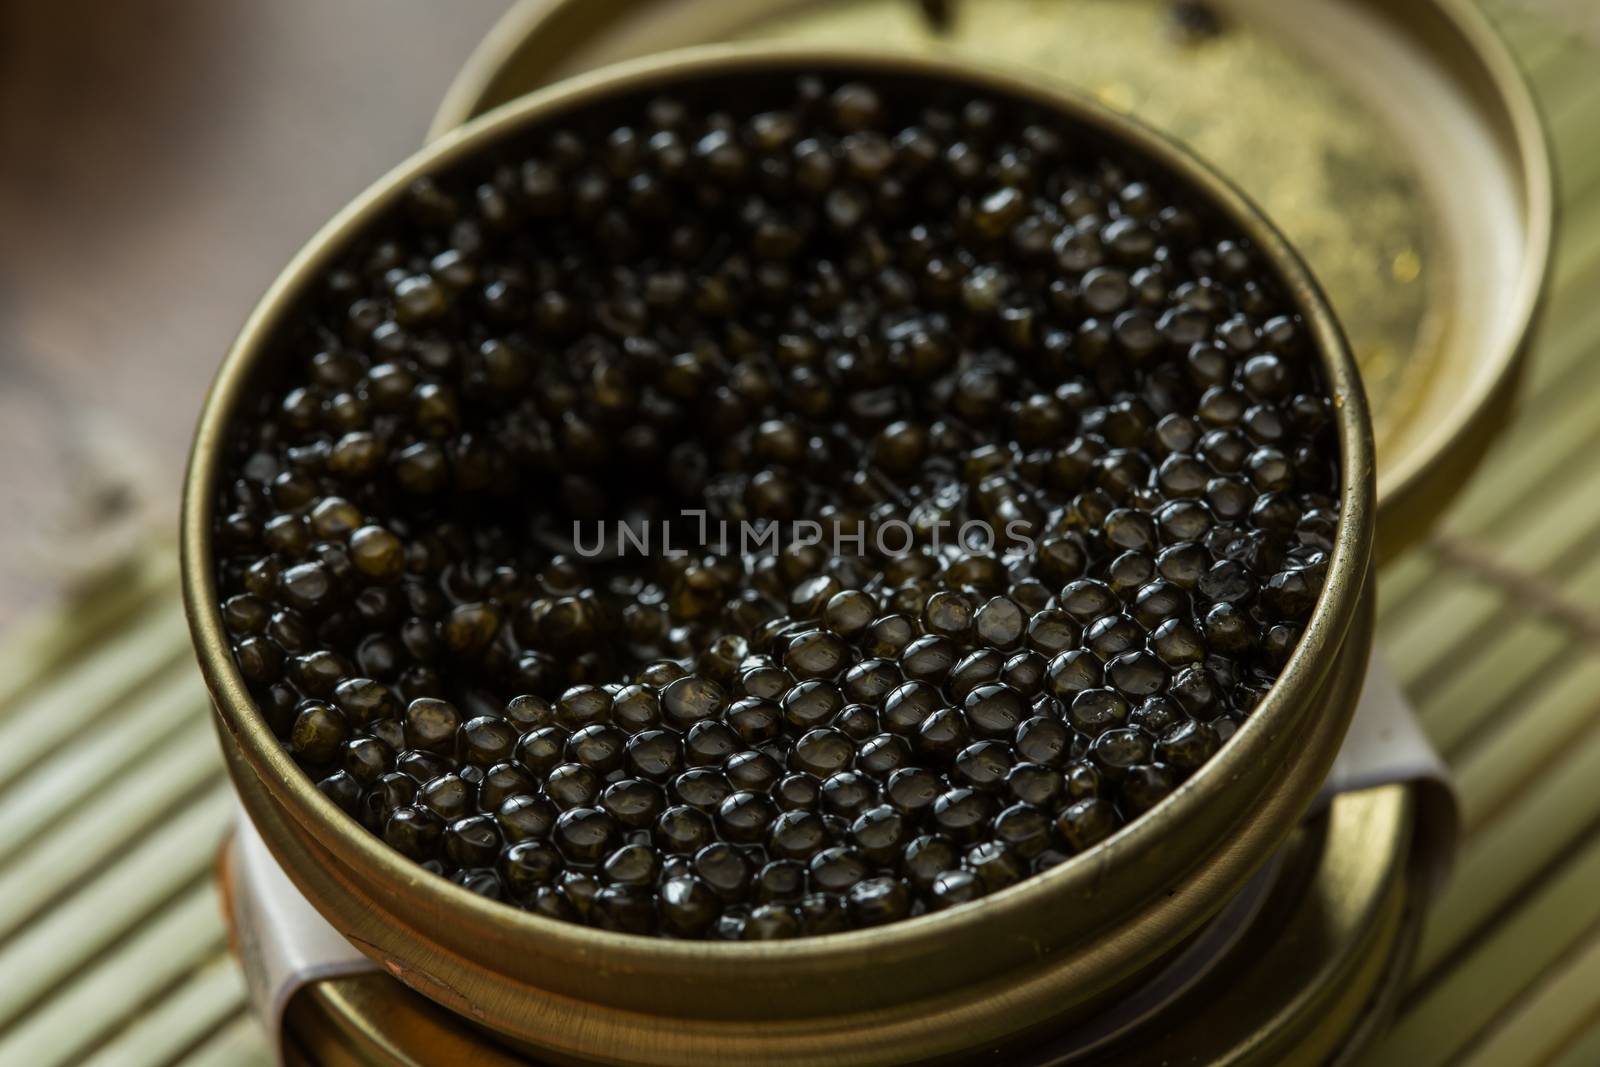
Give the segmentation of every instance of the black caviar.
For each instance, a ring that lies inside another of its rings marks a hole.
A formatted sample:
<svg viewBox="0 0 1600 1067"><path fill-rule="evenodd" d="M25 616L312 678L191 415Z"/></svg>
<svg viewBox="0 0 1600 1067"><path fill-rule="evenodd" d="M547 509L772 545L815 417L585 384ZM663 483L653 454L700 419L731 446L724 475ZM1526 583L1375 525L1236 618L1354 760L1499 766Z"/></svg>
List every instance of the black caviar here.
<svg viewBox="0 0 1600 1067"><path fill-rule="evenodd" d="M329 798L404 855L472 890L562 920L671 937L781 938L875 925L978 899L1093 846L1156 804L1208 760L1250 714L1295 646L1322 586L1338 523L1335 420L1303 322L1251 246L1169 174L1032 105L919 83L803 77L785 87L750 78L665 97L617 99L436 179L424 178L304 296L271 370L236 417L215 523L223 615L239 667L278 738ZM671 551L625 552L617 521L635 532L671 521ZM729 550L721 523L784 535Z"/></svg>

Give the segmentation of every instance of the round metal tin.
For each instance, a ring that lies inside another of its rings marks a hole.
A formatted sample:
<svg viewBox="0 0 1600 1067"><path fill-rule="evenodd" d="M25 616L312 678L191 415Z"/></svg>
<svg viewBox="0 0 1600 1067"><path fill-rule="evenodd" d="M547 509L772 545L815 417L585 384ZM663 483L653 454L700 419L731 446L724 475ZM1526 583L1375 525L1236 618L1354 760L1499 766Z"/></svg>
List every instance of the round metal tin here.
<svg viewBox="0 0 1600 1067"><path fill-rule="evenodd" d="M1296 0L936 0L520 0L485 39L458 76L432 122L433 138L536 87L618 60L698 42L770 38L958 56L1070 84L1177 137L1240 184L1295 243L1318 277L1351 340L1372 406L1378 450L1378 550L1387 559L1423 534L1474 468L1507 412L1549 270L1555 199L1549 148L1530 92L1510 55L1471 0Z"/></svg>
<svg viewBox="0 0 1600 1067"><path fill-rule="evenodd" d="M1395 785L1342 795L1290 840L1267 907L1217 966L1205 988L1164 1008L1131 1038L1095 1051L1093 1061L1060 1055L1045 1038L1033 1050L968 1058L967 1063L1003 1062L1016 1067L1063 1067L1090 1062L1107 1067L1131 1067L1152 1062L1225 1067L1308 1067L1351 1062L1393 1007L1411 957L1421 916L1416 883L1406 865L1413 829L1413 801L1407 787ZM463 1016L450 1013L384 974L322 980L306 988L292 1001L286 1019L285 1048L291 1062L330 1067L438 1067L465 1062L501 1067L532 1063ZM225 892L232 879L225 865L221 877Z"/></svg>
<svg viewBox="0 0 1600 1067"><path fill-rule="evenodd" d="M290 265L257 308L224 364L201 417L186 488L182 534L185 601L205 677L217 707L223 751L245 808L297 886L339 931L413 989L559 1062L684 1064L921 1062L1014 1042L1018 1036L1114 997L1160 962L1227 902L1295 829L1324 778L1354 706L1371 642L1372 435L1355 366L1327 304L1284 238L1226 181L1139 124L1081 98L1017 77L933 58L766 45L682 53L567 80L450 134L388 175L329 224ZM740 78L782 78L819 70L885 79L955 81L985 95L1046 107L1082 133L1139 154L1196 188L1250 240L1306 320L1340 413L1341 519L1325 589L1279 681L1228 745L1190 780L1132 826L1065 864L970 905L869 930L766 944L699 944L633 937L552 921L491 902L422 872L344 815L298 770L256 710L231 656L219 618L211 540L215 487L229 421L273 351L279 328L318 275L422 174L437 174L574 109L624 93L656 90L735 91Z"/></svg>

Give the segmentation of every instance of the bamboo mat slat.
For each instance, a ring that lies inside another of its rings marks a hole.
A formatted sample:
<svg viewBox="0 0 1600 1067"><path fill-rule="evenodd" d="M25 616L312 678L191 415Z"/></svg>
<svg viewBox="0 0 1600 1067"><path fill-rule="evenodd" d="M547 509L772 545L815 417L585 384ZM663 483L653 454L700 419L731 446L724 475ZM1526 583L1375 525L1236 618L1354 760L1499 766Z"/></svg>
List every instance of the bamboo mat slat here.
<svg viewBox="0 0 1600 1067"><path fill-rule="evenodd" d="M0 1039L0 1063L32 1067L70 1067L79 1063L104 1038L139 1013L159 1004L165 994L198 968L214 963L225 947L215 886L202 879L150 918L130 926L123 939L111 946L71 983L25 1017ZM213 840L220 827L212 829Z"/></svg>
<svg viewBox="0 0 1600 1067"><path fill-rule="evenodd" d="M1557 626L1541 619L1514 619L1498 630L1490 647L1466 662L1446 663L1433 683L1415 691L1427 694L1416 701L1418 716L1440 750L1456 764L1471 752L1475 739L1494 730L1496 723L1524 713L1522 707L1543 672L1549 669L1570 647L1570 636Z"/></svg>
<svg viewBox="0 0 1600 1067"><path fill-rule="evenodd" d="M272 1061L255 1019L242 1013L181 1061L182 1067L272 1067Z"/></svg>
<svg viewBox="0 0 1600 1067"><path fill-rule="evenodd" d="M99 710L103 724L77 738L52 758L42 759L16 778L0 794L0 865L6 862L33 839L49 836L55 822L75 809L61 803L82 791L86 783L96 783L133 772L143 758L151 755L165 763L164 751L180 733L193 731L197 720L203 723L206 707L202 691L191 664L177 664L152 682L138 698Z"/></svg>
<svg viewBox="0 0 1600 1067"><path fill-rule="evenodd" d="M1479 1045L1463 1058L1459 1067L1492 1067L1513 1062L1537 1062L1559 1057L1567 1045L1595 1021L1594 989L1600 986L1600 936L1591 934L1560 964L1544 973L1526 995L1502 1013L1503 1022Z"/></svg>
<svg viewBox="0 0 1600 1067"><path fill-rule="evenodd" d="M1489 926L1496 915L1514 907L1519 896L1527 893L1539 874L1555 865L1600 824L1600 804L1595 796L1595 783L1600 780L1600 731L1587 736L1547 773L1538 773L1515 800L1468 837L1459 856L1451 889L1436 903L1425 920L1414 973L1419 980L1431 980L1440 966L1447 964Z"/></svg>
<svg viewBox="0 0 1600 1067"><path fill-rule="evenodd" d="M1591 1067L1600 1062L1600 1011L1591 1006L1589 1015L1578 1031L1565 1037L1563 1043L1551 1051L1550 1055L1536 1067Z"/></svg>
<svg viewBox="0 0 1600 1067"><path fill-rule="evenodd" d="M1574 749L1600 728L1600 659L1576 656L1568 667L1549 671L1549 678L1512 702L1509 698L1500 703L1502 714L1480 742L1454 759L1454 769L1462 800L1463 823L1467 833L1475 835L1528 791L1531 783L1526 769L1572 761ZM1532 666L1532 673L1545 672L1550 665L1542 662Z"/></svg>
<svg viewBox="0 0 1600 1067"><path fill-rule="evenodd" d="M166 1067L194 1051L196 1059L208 1040L242 1017L243 978L231 959L219 956L200 966L142 1016L112 1036L77 1067ZM245 1019L252 1024L247 1036L253 1045L258 1038L252 1020Z"/></svg>
<svg viewBox="0 0 1600 1067"><path fill-rule="evenodd" d="M177 561L172 553L153 553L130 562L126 573L119 573L98 585L92 597L79 598L70 609L52 612L15 628L0 645L0 719L4 718L26 692L41 679L53 677L57 670L114 628L125 626L135 613L153 603L170 604L177 575Z"/></svg>
<svg viewBox="0 0 1600 1067"><path fill-rule="evenodd" d="M1600 139L1600 37L1577 32L1553 14L1565 0L1482 0L1523 61L1551 123L1564 199L1564 228L1543 335L1533 355L1516 416L1434 538L1388 566L1380 578L1379 641L1459 780L1466 834L1454 881L1426 919L1410 983L1394 1028L1360 1059L1361 1067L1593 1067L1600 1062L1600 730L1600 407ZM209 868L232 803L178 608L171 546L160 546L60 610L0 640L0 1066L59 1067L269 1067L269 1058L227 947Z"/></svg>
<svg viewBox="0 0 1600 1067"><path fill-rule="evenodd" d="M178 662L187 653L183 639L185 631L182 615L175 604L166 604L155 618L117 634L95 657L96 670L62 670L60 685L42 689L31 698L25 697L0 720L0 782L13 783L22 773L64 748L69 740L84 734L153 680L151 670Z"/></svg>
<svg viewBox="0 0 1600 1067"><path fill-rule="evenodd" d="M1600 881L1600 838L1592 838L1578 853L1500 922L1458 963L1422 986L1405 1008L1394 1029L1365 1060L1370 1067L1446 1067L1468 1051L1494 1038L1501 1014L1550 967L1561 961L1575 941L1589 936L1600 919L1600 896L1593 889ZM1529 1061L1513 1059L1499 1062L1498 1067Z"/></svg>
<svg viewBox="0 0 1600 1067"><path fill-rule="evenodd" d="M26 927L0 949L0 973L9 976L0 993L0 1025L15 1022L24 1025L42 1011L40 1004L70 994L72 983L128 937L164 911L173 900L193 893L197 885L209 890L209 876L219 840L232 810L232 798L221 786L161 826L161 833L150 835L126 854L106 856L104 870L78 893ZM215 932L219 915L207 914L205 926ZM12 1063L0 1055L0 1063Z"/></svg>
<svg viewBox="0 0 1600 1067"><path fill-rule="evenodd" d="M1436 564L1430 548L1425 544L1413 548L1400 558L1392 562L1383 570L1378 589L1378 615L1380 627L1387 628L1396 614L1415 601L1415 596L1432 575Z"/></svg>
<svg viewBox="0 0 1600 1067"><path fill-rule="evenodd" d="M50 906L105 874L107 859L129 844L128 827L146 827L189 815L212 794L227 794L216 757L214 740L203 718L179 740L159 754L159 765L139 767L127 772L138 788L127 790L112 819L100 806L86 806L14 862L0 868L0 943Z"/></svg>

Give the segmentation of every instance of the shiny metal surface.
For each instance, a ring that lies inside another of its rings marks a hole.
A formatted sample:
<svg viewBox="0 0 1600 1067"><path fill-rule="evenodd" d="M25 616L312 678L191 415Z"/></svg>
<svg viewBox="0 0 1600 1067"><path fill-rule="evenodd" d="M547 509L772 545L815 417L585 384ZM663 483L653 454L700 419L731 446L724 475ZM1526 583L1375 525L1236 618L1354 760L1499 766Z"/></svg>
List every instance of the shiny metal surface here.
<svg viewBox="0 0 1600 1067"><path fill-rule="evenodd" d="M1086 99L1021 78L928 58L758 45L698 50L631 64L544 90L438 141L358 198L308 245L273 286L229 354L201 417L186 488L182 530L184 598L204 674L216 705L225 756L247 810L296 883L340 931L402 981L431 999L560 1061L627 1064L892 1063L998 1046L1119 992L1217 911L1294 829L1323 779L1349 719L1370 644L1374 492L1371 429L1356 369L1328 305L1288 243L1228 182L1147 129ZM229 652L218 616L210 532L221 445L229 419L303 291L419 175L439 171L597 99L685 82L737 84L821 69L898 79L956 80L984 93L1042 103L1068 123L1149 158L1196 189L1253 242L1305 319L1340 415L1342 517L1325 590L1282 676L1244 727L1208 765L1137 823L1068 863L973 904L871 930L767 944L685 943L607 933L508 909L423 872L340 813L294 765L253 707Z"/></svg>
<svg viewBox="0 0 1600 1067"><path fill-rule="evenodd" d="M1399 992L1415 943L1420 905L1407 869L1414 805L1405 786L1387 786L1343 796L1290 840L1269 906L1240 943L1217 965L1214 980L1199 992L1169 1006L1131 1039L1097 1052L1092 1060L1061 1058L1044 1038L1037 1050L1015 1053L1014 1067L1065 1067L1091 1062L1108 1067L1136 1067L1158 1056L1171 1063L1243 1067L1347 1063L1382 1026ZM466 1061L499 1067L528 1062L465 1017L447 1012L385 975L370 975L319 982L302 992L291 1007L287 1026L308 1062L330 1065L441 1067ZM980 1053L967 1062L991 1061Z"/></svg>

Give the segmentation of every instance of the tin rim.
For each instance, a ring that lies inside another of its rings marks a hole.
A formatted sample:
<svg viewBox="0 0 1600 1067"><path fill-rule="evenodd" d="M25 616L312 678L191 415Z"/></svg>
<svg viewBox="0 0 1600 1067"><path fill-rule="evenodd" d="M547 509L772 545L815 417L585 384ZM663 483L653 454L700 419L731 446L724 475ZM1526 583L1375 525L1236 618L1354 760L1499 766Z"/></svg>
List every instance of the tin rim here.
<svg viewBox="0 0 1600 1067"><path fill-rule="evenodd" d="M1388 478L1379 502L1379 523L1397 532L1378 545L1384 560L1420 537L1422 527L1440 514L1480 461L1510 412L1524 359L1532 341L1554 267L1554 235L1557 206L1556 182L1547 125L1523 71L1485 12L1471 0L1427 0L1453 33L1459 36L1486 79L1503 114L1495 116L1501 134L1516 146L1517 175L1525 201L1522 214L1526 230L1507 330L1510 338L1498 363L1474 382L1461 399Z"/></svg>
<svg viewBox="0 0 1600 1067"><path fill-rule="evenodd" d="M1354 5L1379 10L1381 18L1413 22L1432 45L1434 57L1478 98L1480 117L1510 149L1510 170L1522 196L1516 212L1524 230L1516 272L1516 292L1506 301L1500 328L1506 339L1492 360L1473 362L1471 384L1454 395L1443 413L1428 410L1425 432L1406 432L1393 464L1381 457L1377 475L1377 558L1384 563L1418 541L1454 498L1510 414L1524 358L1535 331L1552 272L1557 201L1554 169L1545 121L1520 66L1485 12L1471 0L1424 0L1392 10L1385 0L1348 0ZM475 47L441 99L426 135L430 142L497 107L523 86L520 78L507 82L529 40L553 35L565 42L583 40L578 21L596 0L518 0L495 23Z"/></svg>
<svg viewBox="0 0 1600 1067"><path fill-rule="evenodd" d="M1293 1062L1349 1064L1369 1043L1400 996L1416 943L1421 916L1416 872L1405 863L1406 845L1414 830L1415 801L1407 786L1389 785L1335 798L1307 869L1295 858L1280 879L1281 898L1302 899L1296 888L1302 878L1330 887L1334 895L1323 904L1305 904L1278 918L1257 918L1263 930L1234 950L1246 968L1242 976L1226 964L1225 996L1252 1004L1262 982L1292 972L1296 980L1273 985L1278 998L1254 1013L1230 1011L1225 1003L1184 1002L1158 1018L1155 1044L1131 1049L1127 1041L1104 1050L1100 1057L1112 1065L1165 1054L1197 1056L1193 1035L1198 1026L1213 1043L1205 1052L1215 1064L1281 1064L1284 1050L1293 1047ZM318 981L298 994L285 1017L285 1047L301 1046L304 1057L334 1045L353 1062L380 1064L470 1058L507 1066L524 1061L466 1018L440 1013L439 1007L379 974ZM1284 944L1303 944L1307 938L1338 947L1317 957L1316 967L1305 968L1297 951ZM1374 833L1390 843L1384 864L1369 863L1365 853ZM234 871L226 846L217 863L226 904ZM1285 958L1272 962L1258 954L1266 936ZM1221 1034L1214 1027L1218 1010L1226 1021ZM1054 1065L1059 1059L1046 1053L1041 1063ZM1291 844L1290 852L1302 852L1308 845Z"/></svg>
<svg viewBox="0 0 1600 1067"><path fill-rule="evenodd" d="M696 974L717 966L739 973L739 983L791 982L828 971L860 968L863 957L904 961L938 954L958 938L977 945L997 927L1017 929L1052 904L1099 902L1108 871L1138 873L1140 856L1184 857L1183 829L1211 827L1206 848L1217 845L1240 813L1218 816L1211 801L1218 792L1244 798L1243 811L1263 801L1239 787L1284 789L1275 776L1279 757L1325 709L1310 707L1308 697L1324 690L1359 607L1370 609L1366 580L1373 539L1374 465L1370 423L1356 368L1331 311L1312 277L1283 237L1234 186L1166 138L1083 97L1006 74L948 60L766 44L704 47L619 65L530 95L441 138L371 186L322 229L274 282L230 350L203 406L188 469L181 528L184 600L203 675L213 696L221 731L278 809L338 859L391 897L405 896L447 945L482 948L473 932L493 931L503 960L516 956L502 945L527 945L619 974ZM533 915L482 898L441 878L430 877L345 815L296 766L257 711L231 655L220 617L211 531L217 479L229 424L258 364L271 357L276 331L317 274L420 176L447 168L540 122L600 97L650 89L708 76L769 76L778 71L821 70L878 77L936 79L1030 102L1145 158L1187 184L1251 241L1303 316L1339 415L1341 516L1326 581L1300 642L1257 710L1212 760L1163 802L1105 842L1053 869L969 905L876 928L768 944L690 943L603 931ZM1173 897L1168 906L1189 915L1195 925L1227 895L1215 884ZM1000 945L984 963L991 974L1041 947ZM1181 874L1187 863L1156 871L1144 864L1146 891ZM1257 855L1233 857L1239 870L1249 873L1271 849L1262 846ZM1273 829L1272 845L1286 833L1294 818ZM1316 761L1325 773L1331 747Z"/></svg>
<svg viewBox="0 0 1600 1067"><path fill-rule="evenodd" d="M1082 952L1059 952L1021 967L962 983L952 982L916 999L908 992L881 1009L861 1011L852 998L835 1013L817 1013L805 1018L696 1019L683 1017L668 1005L618 1006L604 999L578 999L530 986L508 986L483 968L453 973L446 979L389 962L390 973L433 1002L498 1034L503 1044L533 1052L541 1062L619 1067L742 1067L753 1062L788 1067L819 1063L864 1067L937 1061L999 1049L1019 1053L1129 991L1152 973L1191 931L1174 925L1164 900L1130 916ZM240 794L261 833L297 886L315 907L348 896L353 887L310 833L288 822L274 806L258 807L265 791L257 779L239 779ZM1335 673L1324 704L1333 708L1355 698L1364 676L1358 668ZM1309 791L1273 793L1267 804L1298 828ZM1238 884L1215 873L1216 857L1181 886L1186 893L1203 893L1207 885L1225 887L1230 899ZM1384 863L1355 871L1356 881L1370 881L1405 865L1405 851L1389 848ZM1269 1022L1274 1038L1304 1029L1305 1018L1278 1009ZM1365 609L1343 656L1360 653L1373 621ZM410 952L409 931L379 928L374 933ZM1319 733L1336 741L1344 724L1330 714L1315 725ZM871 979L887 983L902 976L872 956ZM1390 821L1408 811L1409 791L1398 785L1386 788L1407 803L1388 805ZM1294 990L1293 1002L1327 1003L1326 991ZM1303 771L1314 763L1310 745L1289 757ZM235 777L248 772L233 749L224 752ZM1337 812L1346 816L1365 799L1351 795ZM1380 789L1366 805L1384 807ZM1245 832L1232 845L1262 839ZM1310 925L1320 931L1326 917L1316 914ZM1300 774L1299 781L1321 781L1321 775ZM1283 988L1280 982L1268 981L1269 994ZM1254 1046L1250 1037L1229 1045ZM603 959L581 961L599 967Z"/></svg>

